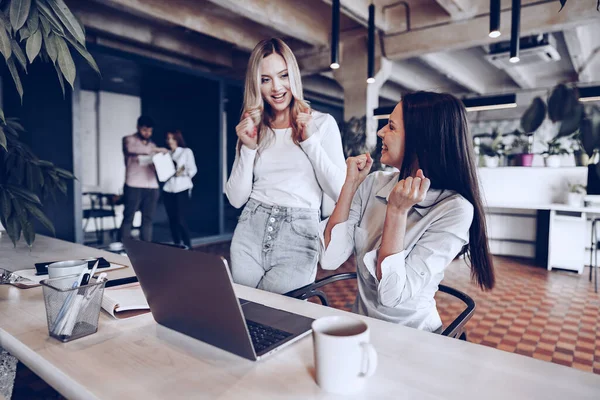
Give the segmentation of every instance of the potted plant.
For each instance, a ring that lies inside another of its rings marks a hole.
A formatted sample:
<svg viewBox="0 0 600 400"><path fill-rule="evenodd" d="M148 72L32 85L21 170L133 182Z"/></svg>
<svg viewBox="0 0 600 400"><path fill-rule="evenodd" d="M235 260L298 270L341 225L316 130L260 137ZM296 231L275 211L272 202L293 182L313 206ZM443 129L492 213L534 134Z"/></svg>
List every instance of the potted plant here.
<svg viewBox="0 0 600 400"><path fill-rule="evenodd" d="M580 125L581 138L581 142L585 151L590 158L588 168L587 193L591 195L600 195L600 155L599 151L600 147L600 107L595 105L591 105L585 108L585 112Z"/></svg>
<svg viewBox="0 0 600 400"><path fill-rule="evenodd" d="M505 155L505 146L502 140L502 135L498 131L494 131L491 135L491 143L481 143L479 146L479 151L482 156L483 160L483 166L490 168L494 168L499 166L501 158Z"/></svg>
<svg viewBox="0 0 600 400"><path fill-rule="evenodd" d="M574 184L570 183L568 184L567 205L575 207L579 207L583 206L584 202L584 197L586 194L586 186L576 183Z"/></svg>
<svg viewBox="0 0 600 400"><path fill-rule="evenodd" d="M551 167L555 168L561 166L561 156L566 154L570 154L568 150L562 146L563 144L560 138L554 138L547 142L548 149L542 153L545 157L545 163L546 167Z"/></svg>
<svg viewBox="0 0 600 400"><path fill-rule="evenodd" d="M27 66L36 60L52 63L56 70L59 82L64 94L66 81L73 88L76 76L76 68L70 49L75 50L99 73L96 63L85 47L85 31L63 0L0 0L0 60L4 60L21 99L23 98L23 87L19 73L27 72ZM3 112L0 108L0 221L14 245L23 237L29 247L35 240L34 220L38 221L50 231L55 232L52 223L44 214L42 201L49 196L54 197L57 192L67 193L67 182L75 177L69 172L58 168L48 161L40 160L20 139L25 130L18 120L5 117Z"/></svg>

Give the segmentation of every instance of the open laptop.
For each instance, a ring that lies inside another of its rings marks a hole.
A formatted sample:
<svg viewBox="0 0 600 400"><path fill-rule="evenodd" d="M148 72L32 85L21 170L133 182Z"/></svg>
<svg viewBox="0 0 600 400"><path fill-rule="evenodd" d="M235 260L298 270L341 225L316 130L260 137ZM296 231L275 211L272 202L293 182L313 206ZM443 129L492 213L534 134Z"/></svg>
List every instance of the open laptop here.
<svg viewBox="0 0 600 400"><path fill-rule="evenodd" d="M199 252L189 251L166 245L132 240L124 241L126 250L155 320L162 325L202 341L250 360L259 360L298 340L311 332L312 319L241 299L237 299L226 260L219 256Z"/></svg>

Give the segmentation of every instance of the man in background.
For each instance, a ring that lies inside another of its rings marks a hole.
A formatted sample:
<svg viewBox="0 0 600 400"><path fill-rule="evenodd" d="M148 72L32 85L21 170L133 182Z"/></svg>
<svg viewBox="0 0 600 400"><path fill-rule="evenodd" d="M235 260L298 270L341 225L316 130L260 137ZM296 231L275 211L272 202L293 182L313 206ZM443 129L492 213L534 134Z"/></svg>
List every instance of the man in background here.
<svg viewBox="0 0 600 400"><path fill-rule="evenodd" d="M159 196L159 187L152 159L153 154L169 152L164 148L160 148L151 140L154 124L153 120L147 116L139 116L137 123L137 132L123 138L122 145L126 168L126 173L124 191L124 216L120 232L120 238L130 238L135 213L139 210L142 214L142 221L140 239L146 241L152 241L153 218Z"/></svg>

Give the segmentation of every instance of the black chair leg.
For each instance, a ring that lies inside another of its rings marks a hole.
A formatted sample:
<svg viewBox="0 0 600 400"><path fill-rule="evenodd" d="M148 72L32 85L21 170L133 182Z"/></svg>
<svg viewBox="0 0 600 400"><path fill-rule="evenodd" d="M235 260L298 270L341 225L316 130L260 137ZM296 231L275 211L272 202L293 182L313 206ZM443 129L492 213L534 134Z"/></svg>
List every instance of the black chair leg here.
<svg viewBox="0 0 600 400"><path fill-rule="evenodd" d="M592 220L591 236L590 257L590 261L589 265L590 267L589 278L590 283L592 279L593 258L593 256L595 252L596 245L594 241L595 235L595 223L596 225L595 219L593 222Z"/></svg>

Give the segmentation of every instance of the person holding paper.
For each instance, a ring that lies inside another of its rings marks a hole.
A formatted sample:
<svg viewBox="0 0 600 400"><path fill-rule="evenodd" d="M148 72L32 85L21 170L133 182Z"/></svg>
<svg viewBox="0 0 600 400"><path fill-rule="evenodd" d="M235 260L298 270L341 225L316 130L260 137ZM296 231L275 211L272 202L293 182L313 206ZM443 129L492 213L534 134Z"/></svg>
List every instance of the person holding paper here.
<svg viewBox="0 0 600 400"><path fill-rule="evenodd" d="M126 168L126 176L124 190L124 212L122 225L119 233L121 238L131 236L131 230L135 214L139 209L142 213L142 223L140 236L141 240L152 241L152 223L159 195L159 187L151 156L159 152L166 153L167 149L157 147L151 138L153 131L154 122L150 117L140 116L137 122L137 132L123 138L122 144Z"/></svg>
<svg viewBox="0 0 600 400"><path fill-rule="evenodd" d="M186 212L190 203L191 193L193 186L192 178L196 175L197 171L194 155L191 149L187 147L181 131L177 130L169 130L166 136L166 141L169 148L171 156L176 167L176 174L166 182L163 188L163 197L165 206L169 219L172 237L175 244L182 243L191 249L191 244L190 235L186 220Z"/></svg>
<svg viewBox="0 0 600 400"><path fill-rule="evenodd" d="M345 179L346 171L340 132L336 122L330 115L312 111L304 99L300 72L294 54L282 40L274 38L262 41L255 47L250 57L247 70L242 118L236 129L238 140L237 152L232 171L226 186L226 194L231 204L237 208L244 207L235 230L230 250L233 281L237 283L277 293L284 293L313 282L316 276L319 247L318 231L321 207L327 197L336 202Z"/></svg>

